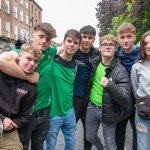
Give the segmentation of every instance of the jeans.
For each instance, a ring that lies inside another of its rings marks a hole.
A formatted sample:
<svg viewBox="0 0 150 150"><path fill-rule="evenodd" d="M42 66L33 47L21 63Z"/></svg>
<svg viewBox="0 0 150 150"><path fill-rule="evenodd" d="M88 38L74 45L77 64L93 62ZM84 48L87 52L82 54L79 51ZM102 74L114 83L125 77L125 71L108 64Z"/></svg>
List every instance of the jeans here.
<svg viewBox="0 0 150 150"><path fill-rule="evenodd" d="M148 120L140 118L136 110L135 120L137 135L137 149L140 150L150 150L150 120Z"/></svg>
<svg viewBox="0 0 150 150"><path fill-rule="evenodd" d="M84 97L74 96L73 99L73 104L75 112L76 120L77 123L80 118L83 126L84 134L84 150L91 150L92 146L92 145L88 140L87 142L86 135L85 125L86 111L86 107L84 105L84 99L85 101Z"/></svg>
<svg viewBox="0 0 150 150"><path fill-rule="evenodd" d="M18 128L20 138L24 148L24 150L28 150L30 138L31 140L31 149L34 150L43 150L44 141L48 132L49 128L50 128L49 121L49 109L43 109L33 113L31 120L29 123L25 124L25 126L19 129Z"/></svg>
<svg viewBox="0 0 150 150"><path fill-rule="evenodd" d="M135 110L134 108L130 116L121 122L118 123L116 129L116 138L117 150L124 150L125 142L126 129L128 121L129 119L130 121L133 132L133 150L137 150L137 136L136 132L135 119Z"/></svg>
<svg viewBox="0 0 150 150"><path fill-rule="evenodd" d="M64 116L55 116L50 118L50 126L51 126L47 135L46 140L46 150L55 150L56 143L57 141L57 137L59 133L60 129L61 129L64 136L65 144L65 150L74 150L75 144L76 139L75 138L76 122L74 110L72 110L68 115Z"/></svg>
<svg viewBox="0 0 150 150"><path fill-rule="evenodd" d="M89 102L86 115L86 136L87 140L88 140L99 150L103 150L103 146L100 139L97 135L100 124L101 123L102 123L102 127L104 138L105 145L105 149L110 150L117 150L117 148L115 140L116 124L117 123L109 124L102 121L102 107L96 105Z"/></svg>

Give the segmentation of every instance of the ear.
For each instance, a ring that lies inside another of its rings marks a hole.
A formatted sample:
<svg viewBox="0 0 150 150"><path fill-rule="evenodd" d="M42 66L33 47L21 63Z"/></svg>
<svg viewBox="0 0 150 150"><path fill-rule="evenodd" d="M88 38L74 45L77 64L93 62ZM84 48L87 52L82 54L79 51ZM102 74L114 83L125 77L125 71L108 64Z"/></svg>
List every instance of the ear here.
<svg viewBox="0 0 150 150"><path fill-rule="evenodd" d="M18 60L19 62L21 58L21 54L19 54L18 56Z"/></svg>
<svg viewBox="0 0 150 150"><path fill-rule="evenodd" d="M98 49L100 53L101 50L101 46L100 45Z"/></svg>
<svg viewBox="0 0 150 150"><path fill-rule="evenodd" d="M31 41L33 41L34 37L34 33L32 31L31 36Z"/></svg>
<svg viewBox="0 0 150 150"><path fill-rule="evenodd" d="M136 40L136 34L134 37L134 43Z"/></svg>

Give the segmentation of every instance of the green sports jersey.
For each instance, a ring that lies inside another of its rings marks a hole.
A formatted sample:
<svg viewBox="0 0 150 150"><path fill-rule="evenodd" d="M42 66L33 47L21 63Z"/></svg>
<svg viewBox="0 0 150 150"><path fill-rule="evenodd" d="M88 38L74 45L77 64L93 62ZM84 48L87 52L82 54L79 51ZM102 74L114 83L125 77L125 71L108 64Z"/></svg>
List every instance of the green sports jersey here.
<svg viewBox="0 0 150 150"><path fill-rule="evenodd" d="M76 73L76 67L67 67L58 62L56 62L55 59L52 65L51 72L51 88L50 92L52 103L51 101L50 117L57 116L64 116L70 113L70 112L73 108L73 87L75 79Z"/></svg>
<svg viewBox="0 0 150 150"><path fill-rule="evenodd" d="M102 78L103 77L104 77L106 73L105 72L106 67L101 63L100 63L97 68L94 76L92 80L92 84L90 94L90 101L95 104L99 106L102 106L102 102L103 88L100 84L100 82Z"/></svg>
<svg viewBox="0 0 150 150"><path fill-rule="evenodd" d="M56 55L57 49L54 47L48 47L46 51L43 53L42 57L39 62L38 66L36 70L39 73L40 77L40 78L37 84L37 99L34 105L34 110L33 110L34 112L41 109L49 107L51 103L50 96L50 92L49 94L50 88L50 83L51 85L50 78L50 73L52 61L55 55ZM15 51L19 53L21 51L18 49Z"/></svg>

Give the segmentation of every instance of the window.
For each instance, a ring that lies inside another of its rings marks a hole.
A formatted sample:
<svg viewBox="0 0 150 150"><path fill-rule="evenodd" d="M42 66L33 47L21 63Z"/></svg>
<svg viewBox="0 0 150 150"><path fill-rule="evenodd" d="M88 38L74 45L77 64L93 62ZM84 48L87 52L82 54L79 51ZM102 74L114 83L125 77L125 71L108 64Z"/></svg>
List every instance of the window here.
<svg viewBox="0 0 150 150"><path fill-rule="evenodd" d="M28 8L28 0L25 0L25 4L27 10Z"/></svg>
<svg viewBox="0 0 150 150"><path fill-rule="evenodd" d="M32 12L34 15L34 8L32 4Z"/></svg>
<svg viewBox="0 0 150 150"><path fill-rule="evenodd" d="M17 18L17 3L15 1L14 8L14 17Z"/></svg>
<svg viewBox="0 0 150 150"><path fill-rule="evenodd" d="M20 4L23 5L23 0L20 0Z"/></svg>
<svg viewBox="0 0 150 150"><path fill-rule="evenodd" d="M10 22L8 21L6 21L6 37L10 38Z"/></svg>
<svg viewBox="0 0 150 150"><path fill-rule="evenodd" d="M5 7L6 13L10 14L10 7L9 0L5 0Z"/></svg>
<svg viewBox="0 0 150 150"><path fill-rule="evenodd" d="M1 8L1 0L0 1L0 10Z"/></svg>
<svg viewBox="0 0 150 150"><path fill-rule="evenodd" d="M24 22L23 21L23 12L24 11L20 10L20 21Z"/></svg>
<svg viewBox="0 0 150 150"><path fill-rule="evenodd" d="M15 24L14 28L15 40L19 39L18 38L18 26L16 25Z"/></svg>
<svg viewBox="0 0 150 150"><path fill-rule="evenodd" d="M26 15L26 23L28 26L29 22L29 17L30 16Z"/></svg>
<svg viewBox="0 0 150 150"><path fill-rule="evenodd" d="M2 34L1 23L1 17L0 20L0 37Z"/></svg>

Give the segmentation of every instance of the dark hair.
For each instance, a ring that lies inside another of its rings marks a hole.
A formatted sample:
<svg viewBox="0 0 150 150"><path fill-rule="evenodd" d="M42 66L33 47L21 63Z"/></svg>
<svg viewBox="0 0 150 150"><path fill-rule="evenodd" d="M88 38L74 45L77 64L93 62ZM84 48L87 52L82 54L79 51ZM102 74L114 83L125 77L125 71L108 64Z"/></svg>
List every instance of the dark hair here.
<svg viewBox="0 0 150 150"><path fill-rule="evenodd" d="M45 32L47 36L50 36L50 38L54 38L57 37L56 32L56 31L50 23L41 23L37 25L34 27L34 30L35 32L41 30Z"/></svg>
<svg viewBox="0 0 150 150"><path fill-rule="evenodd" d="M91 34L95 36L96 36L96 32L95 28L90 25L89 25L82 27L80 30L80 35L81 33L86 34Z"/></svg>
<svg viewBox="0 0 150 150"><path fill-rule="evenodd" d="M150 30L146 32L142 35L142 37L140 41L140 52L142 60L145 61L146 57L144 46L145 45L144 41L147 36L150 36Z"/></svg>
<svg viewBox="0 0 150 150"><path fill-rule="evenodd" d="M79 45L81 42L82 38L80 34L77 30L73 29L70 29L69 31L68 29L64 36L64 41L65 41L67 37L71 37L75 39L79 39Z"/></svg>

